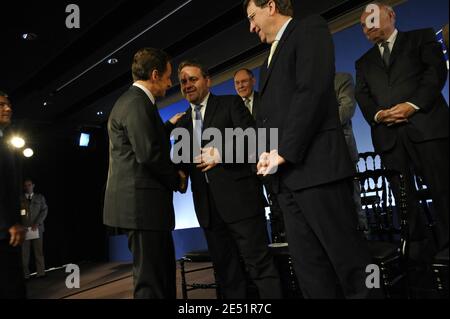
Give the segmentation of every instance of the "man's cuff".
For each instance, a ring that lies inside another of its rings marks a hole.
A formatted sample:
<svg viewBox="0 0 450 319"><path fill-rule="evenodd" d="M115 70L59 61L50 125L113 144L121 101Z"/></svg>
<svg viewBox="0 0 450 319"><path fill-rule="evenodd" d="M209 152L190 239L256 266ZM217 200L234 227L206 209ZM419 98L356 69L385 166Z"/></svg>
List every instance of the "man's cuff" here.
<svg viewBox="0 0 450 319"><path fill-rule="evenodd" d="M377 112L374 118L375 123L379 123L378 117L379 115L382 111L378 111L380 112Z"/></svg>
<svg viewBox="0 0 450 319"><path fill-rule="evenodd" d="M413 107L416 111L420 111L420 108L416 105L410 102L405 102L408 104Z"/></svg>

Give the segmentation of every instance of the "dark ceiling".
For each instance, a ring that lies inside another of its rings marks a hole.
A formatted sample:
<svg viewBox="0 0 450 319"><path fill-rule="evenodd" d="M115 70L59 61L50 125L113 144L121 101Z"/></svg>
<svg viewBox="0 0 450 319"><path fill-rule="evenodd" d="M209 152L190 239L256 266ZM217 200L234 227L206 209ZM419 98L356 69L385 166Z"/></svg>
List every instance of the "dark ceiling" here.
<svg viewBox="0 0 450 319"><path fill-rule="evenodd" d="M137 1L117 0L113 1L97 0L93 1L29 1L25 3L16 1L11 4L2 4L0 26L2 45L0 64L0 88L9 92L14 106L16 127L28 131L34 130L36 134L46 130L58 134L70 133L82 127L95 127L104 124L115 99L131 84L130 63L133 55L139 48L150 46L163 48L173 57L175 65L185 58L197 58L210 67L213 75L263 52L267 48L259 43L257 37L248 32L248 24L242 9L242 0L224 0L216 1L194 0ZM293 0L297 17L320 12L326 19L332 19L361 5L365 1L343 0ZM81 29L68 29L65 24L66 16L66 5L76 2L81 12ZM21 38L23 33L35 33L38 37L30 42ZM118 63L111 65L106 62L111 58L117 59ZM169 94L179 91L176 85Z"/></svg>

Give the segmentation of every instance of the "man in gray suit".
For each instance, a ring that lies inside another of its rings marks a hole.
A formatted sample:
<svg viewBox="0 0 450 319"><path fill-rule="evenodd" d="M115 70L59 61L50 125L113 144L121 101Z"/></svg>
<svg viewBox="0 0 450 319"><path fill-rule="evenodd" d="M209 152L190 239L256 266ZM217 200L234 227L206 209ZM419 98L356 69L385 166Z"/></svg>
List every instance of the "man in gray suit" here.
<svg viewBox="0 0 450 319"><path fill-rule="evenodd" d="M21 207L22 225L26 227L30 231L34 231L38 230L39 238L26 240L25 241L22 248L22 258L25 278L28 279L30 275L29 265L30 259L30 249L32 247L35 258L37 277L45 277L45 262L43 248L43 244L44 222L48 213L48 207L44 196L34 192L35 184L31 179L26 179L24 182L24 193L21 197Z"/></svg>
<svg viewBox="0 0 450 319"><path fill-rule="evenodd" d="M347 73L336 73L335 78L335 90L339 106L339 114L341 123L351 159L356 166L359 160L359 155L356 142L353 131L352 124L352 119L355 113L356 107L355 90L355 86L352 75ZM357 212L359 229L368 231L368 222L367 217L362 208L361 201L361 190L359 182L355 180L354 185L354 192L353 196Z"/></svg>
<svg viewBox="0 0 450 319"><path fill-rule="evenodd" d="M110 152L109 171L104 204L104 223L109 226L121 229L128 237L128 243L133 256L134 297L140 299L176 299L176 270L174 246L171 232L174 228L175 222L173 202L173 191L185 191L185 178L175 169L170 157L171 144L168 130L161 119L156 104L156 98L163 97L172 84L170 79L172 68L168 55L160 49L144 48L135 53L132 69L134 85L118 99L109 117L108 128L110 143Z"/></svg>

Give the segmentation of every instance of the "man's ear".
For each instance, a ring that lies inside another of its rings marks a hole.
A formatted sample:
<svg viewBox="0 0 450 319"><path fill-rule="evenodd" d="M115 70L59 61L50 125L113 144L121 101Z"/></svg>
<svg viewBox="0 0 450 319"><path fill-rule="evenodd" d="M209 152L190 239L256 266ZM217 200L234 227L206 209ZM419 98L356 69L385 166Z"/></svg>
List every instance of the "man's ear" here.
<svg viewBox="0 0 450 319"><path fill-rule="evenodd" d="M152 71L150 75L150 79L151 81L155 81L159 79L160 75L159 77L159 73L156 69Z"/></svg>
<svg viewBox="0 0 450 319"><path fill-rule="evenodd" d="M268 5L269 5L269 12L272 17L277 11L277 9L276 5L274 1L270 1Z"/></svg>
<svg viewBox="0 0 450 319"><path fill-rule="evenodd" d="M206 77L207 87L210 88L211 88L211 79L208 75L208 77Z"/></svg>

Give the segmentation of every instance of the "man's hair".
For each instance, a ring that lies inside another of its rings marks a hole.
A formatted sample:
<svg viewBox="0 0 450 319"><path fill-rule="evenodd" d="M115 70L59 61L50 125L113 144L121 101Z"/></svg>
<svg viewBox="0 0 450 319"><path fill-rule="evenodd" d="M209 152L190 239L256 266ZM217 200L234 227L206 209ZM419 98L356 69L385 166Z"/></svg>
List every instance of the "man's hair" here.
<svg viewBox="0 0 450 319"><path fill-rule="evenodd" d="M0 91L0 96L2 97L9 98L8 94L1 90Z"/></svg>
<svg viewBox="0 0 450 319"><path fill-rule="evenodd" d="M170 61L170 58L168 54L162 50L158 49L150 48L143 48L138 51L134 56L132 68L133 81L145 81L149 80L151 74L154 70L158 71L162 75L167 69L167 65Z"/></svg>
<svg viewBox="0 0 450 319"><path fill-rule="evenodd" d="M276 5L277 10L278 9L279 13L285 16L288 16L293 17L294 15L294 11L291 0L273 0ZM244 12L247 12L247 9L251 1L253 1L256 6L261 8L268 4L271 0L244 0L243 6L244 8Z"/></svg>
<svg viewBox="0 0 450 319"><path fill-rule="evenodd" d="M179 76L183 68L188 67L196 67L200 69L203 76L204 77L206 78L210 76L208 70L203 64L196 60L185 60L179 65L178 70L178 74Z"/></svg>
<svg viewBox="0 0 450 319"><path fill-rule="evenodd" d="M379 2L373 2L368 4L364 7L364 11L366 11L368 7L368 6L373 5L377 5L380 9L384 8L389 12L395 13L395 12L392 6Z"/></svg>
<svg viewBox="0 0 450 319"><path fill-rule="evenodd" d="M30 182L34 185L35 184L33 179L29 177L28 177L24 179L23 183Z"/></svg>
<svg viewBox="0 0 450 319"><path fill-rule="evenodd" d="M254 74L250 69L246 68L242 68L237 71L235 73L233 78L235 78L238 73L242 71L248 72L246 73L252 78L254 78Z"/></svg>

